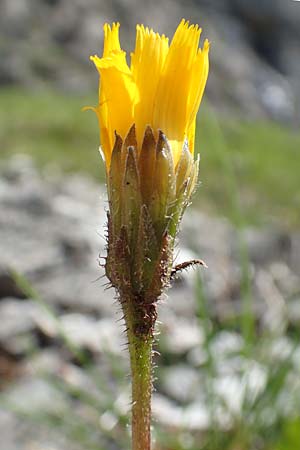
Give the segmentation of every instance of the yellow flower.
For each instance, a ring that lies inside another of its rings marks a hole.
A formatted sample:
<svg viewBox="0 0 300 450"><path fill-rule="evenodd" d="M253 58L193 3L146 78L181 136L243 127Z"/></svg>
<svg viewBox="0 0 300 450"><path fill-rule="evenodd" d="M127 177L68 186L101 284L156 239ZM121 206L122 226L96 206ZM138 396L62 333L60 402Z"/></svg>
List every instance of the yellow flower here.
<svg viewBox="0 0 300 450"><path fill-rule="evenodd" d="M195 127L196 115L199 108L208 75L209 63L208 59L209 43L205 40L203 49L198 48L201 29L196 25L189 25L188 21L182 20L177 29L170 45L167 38L142 25L137 25L136 41L135 50L131 55L131 65L127 64L125 52L121 49L119 39L119 23L104 24L104 47L102 59L95 55L90 57L100 73L99 100L99 105L95 108L99 121L101 144L107 166L109 170L116 132L124 140L132 125L135 124L138 147L140 149L145 131L148 124L153 130L157 139L159 130L163 131L170 144L175 167L178 163L182 152L183 144L187 139L189 151L193 153L194 149Z"/></svg>

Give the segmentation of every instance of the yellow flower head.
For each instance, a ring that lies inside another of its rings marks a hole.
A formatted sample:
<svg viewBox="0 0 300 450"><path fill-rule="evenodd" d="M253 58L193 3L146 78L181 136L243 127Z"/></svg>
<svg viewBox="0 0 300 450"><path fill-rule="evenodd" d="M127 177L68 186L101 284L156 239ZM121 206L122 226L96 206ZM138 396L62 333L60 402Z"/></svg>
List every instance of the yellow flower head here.
<svg viewBox="0 0 300 450"><path fill-rule="evenodd" d="M201 29L196 25L189 25L188 21L182 20L177 29L170 45L167 38L142 25L137 25L136 42L135 49L131 56L131 65L127 64L125 52L121 49L119 39L119 23L104 24L104 46L102 59L95 55L90 57L100 73L99 104L95 109L99 120L101 145L105 158L107 169L110 167L111 157L115 141L115 132L124 139L133 124L135 124L138 146L141 146L146 127L149 125L157 136L159 130L163 131L170 144L175 167L178 163L186 139L190 152L194 152L195 125L196 115L199 108L208 75L209 63L208 59L209 43L205 40L203 49L198 48Z"/></svg>

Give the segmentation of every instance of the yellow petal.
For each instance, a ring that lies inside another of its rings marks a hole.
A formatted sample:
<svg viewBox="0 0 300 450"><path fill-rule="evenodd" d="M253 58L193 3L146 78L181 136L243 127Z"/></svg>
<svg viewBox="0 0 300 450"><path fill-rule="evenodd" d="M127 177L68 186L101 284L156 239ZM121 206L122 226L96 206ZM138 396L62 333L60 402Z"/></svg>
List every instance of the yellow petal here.
<svg viewBox="0 0 300 450"><path fill-rule="evenodd" d="M192 75L190 87L190 92L188 100L188 109L189 115L187 123L187 135L189 144L189 148L192 154L194 150L195 127L196 117L197 113L201 102L205 87L208 75L209 67L209 61L208 57L209 49L209 42L205 39L203 50L199 49L197 56L194 63L194 68L192 72Z"/></svg>
<svg viewBox="0 0 300 450"><path fill-rule="evenodd" d="M137 132L137 138L139 145L141 145L145 130L148 125L152 126L154 102L156 97L157 87L164 65L165 60L168 52L168 39L163 35L161 36L153 31L146 28L142 25L138 25L136 31L136 44L134 53L131 54L131 71L139 93L139 101L136 105L134 114Z"/></svg>
<svg viewBox="0 0 300 450"><path fill-rule="evenodd" d="M120 49L118 34L118 24L111 28L107 25L104 26L105 34L103 57L93 56L91 58L98 70L100 75L99 103L98 110L102 148L104 153L107 167L109 167L111 154L115 137L115 131L123 137L127 134L131 126L134 122L134 107L138 99L138 92L131 73L126 61L126 53Z"/></svg>
<svg viewBox="0 0 300 450"><path fill-rule="evenodd" d="M105 23L103 27L104 33L104 40L103 57L107 57L108 56L113 52L117 51L121 51L120 43L119 38L119 30L120 24L118 23L113 23L111 28L110 24Z"/></svg>
<svg viewBox="0 0 300 450"><path fill-rule="evenodd" d="M202 74L203 68L201 64L202 60L198 51L198 47L201 30L196 25L189 26L189 23L183 20L178 27L172 40L163 71L159 81L153 116L154 128L159 128L163 130L171 143L173 151L175 165L178 162L185 137L189 134L192 135L189 129L193 124L194 113L200 102L200 89L196 89L196 79L202 86ZM193 100L195 95L197 95L197 99ZM192 144L193 149L193 142L191 138Z"/></svg>

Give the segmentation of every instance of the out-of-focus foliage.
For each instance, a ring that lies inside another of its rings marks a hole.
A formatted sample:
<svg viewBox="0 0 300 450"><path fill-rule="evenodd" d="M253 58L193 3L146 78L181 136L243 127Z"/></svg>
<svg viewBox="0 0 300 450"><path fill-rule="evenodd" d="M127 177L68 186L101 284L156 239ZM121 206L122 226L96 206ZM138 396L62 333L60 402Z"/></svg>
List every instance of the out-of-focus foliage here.
<svg viewBox="0 0 300 450"><path fill-rule="evenodd" d="M281 427L281 434L276 445L275 450L294 450L298 448L300 441L300 418L298 417L293 420L283 423Z"/></svg>
<svg viewBox="0 0 300 450"><path fill-rule="evenodd" d="M218 325L211 321L207 302L201 279L199 277L196 286L196 297L199 325L204 332L204 340L202 348L207 358L198 368L202 381L202 387L205 397L205 405L210 415L210 424L205 431L193 429L188 422L179 427L167 428L156 422L153 430L155 438L154 450L297 450L300 436L299 418L296 412L288 414L282 404L283 396L286 402L299 402L299 392L294 392L290 382L291 378L297 378L294 357L297 348L296 340L290 352L276 361L270 356L277 333L254 331L250 337L242 331L240 348L223 354L221 364L225 362L235 365L239 361L234 375L243 380L243 391L231 392L241 401L241 411L231 410L229 396L221 394L217 387L217 368L220 362L213 350L214 341L227 331L243 329L243 320L250 322L255 319L252 315L236 317L231 323ZM2 406L13 411L24 420L31 421L39 426L61 430L70 441L77 442L86 450L104 450L106 442L114 446L109 448L124 449L129 448L129 440L128 417L119 411L118 399L126 384L126 373L121 369L115 356L108 352L102 355L109 365L110 381L107 373L100 373L85 352L69 339L53 309L47 306L27 281L15 272L14 278L19 287L43 309L51 320L57 324L62 345L84 371L87 387L77 386L76 379L70 378L63 373L59 376L42 372L38 374L56 391L63 395L64 403L59 409L37 415L14 408L13 404L5 401L5 392L0 398ZM263 368L266 378L254 387L253 382L259 372L258 368ZM155 384L159 386L161 375L161 367L158 367ZM164 340L161 339L158 349L164 354ZM168 366L176 365L176 360L168 360ZM99 395L91 395L91 387L97 390ZM115 385L112 390L110 384Z"/></svg>
<svg viewBox="0 0 300 450"><path fill-rule="evenodd" d="M214 213L232 217L229 206L232 195L232 188L228 182L228 171L224 170L224 157L237 182L245 220L251 223L259 223L272 218L278 223L293 226L299 225L300 217L298 213L300 206L299 181L300 165L300 132L271 122L236 120L222 117L217 121L211 109L204 105L200 111L197 135L196 150L201 152L200 177L203 189L199 189L196 197L204 208ZM54 92L47 92L32 94L16 90L3 90L0 94L0 128L1 158L6 158L15 153L24 153L32 155L40 167L51 166L63 171L82 171L90 174L100 180L104 180L104 166L100 159L98 151L97 126L96 117L92 117L92 112L81 112L82 106L97 102L91 96L79 97L68 96Z"/></svg>

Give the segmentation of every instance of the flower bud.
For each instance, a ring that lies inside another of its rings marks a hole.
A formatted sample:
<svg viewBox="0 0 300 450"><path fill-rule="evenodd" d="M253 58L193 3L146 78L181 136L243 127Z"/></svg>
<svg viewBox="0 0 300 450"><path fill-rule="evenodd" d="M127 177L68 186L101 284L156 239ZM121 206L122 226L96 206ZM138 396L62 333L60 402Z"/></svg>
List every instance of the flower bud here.
<svg viewBox="0 0 300 450"><path fill-rule="evenodd" d="M155 304L164 289L168 286L173 264L173 252L174 242L182 214L189 201L196 182L198 170L198 163L194 162L185 142L179 162L175 171L172 152L167 139L160 130L156 141L151 127L146 127L141 150L137 146L135 132L135 126L131 128L123 143L121 137L116 135L108 179L109 207L108 255L106 265L106 273L112 284L119 290L122 298L141 299L143 305L153 305L154 309L148 318L149 326L152 330L156 316ZM136 323L142 323L145 317L141 317Z"/></svg>
<svg viewBox="0 0 300 450"><path fill-rule="evenodd" d="M152 334L156 316L156 303L163 290L168 286L172 272L174 244L182 215L189 202L197 181L199 160L194 161L194 143L196 116L204 90L208 73L208 57L209 45L206 40L202 49L198 48L201 30L183 19L177 29L170 45L167 38L138 24L135 50L131 55L131 65L127 64L125 52L121 48L119 40L119 24L105 25L103 57L91 56L100 76L99 103L94 109L99 121L101 144L106 166L109 205L108 222L108 250L106 264L106 273L112 284L118 291L126 322L137 335L148 336Z"/></svg>

